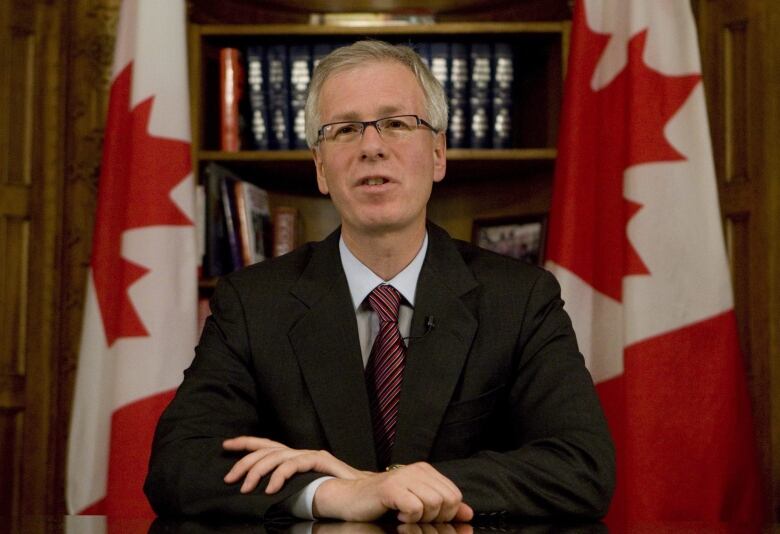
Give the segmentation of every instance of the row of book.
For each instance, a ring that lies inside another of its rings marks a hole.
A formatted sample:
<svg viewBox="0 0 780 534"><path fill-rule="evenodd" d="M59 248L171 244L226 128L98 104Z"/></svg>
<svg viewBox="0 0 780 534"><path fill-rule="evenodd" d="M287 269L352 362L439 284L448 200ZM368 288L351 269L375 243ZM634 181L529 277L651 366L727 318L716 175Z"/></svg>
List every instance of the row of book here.
<svg viewBox="0 0 780 534"><path fill-rule="evenodd" d="M331 43L312 44L291 44L255 45L241 49L228 47L220 49L220 87L221 149L225 151L306 149L304 108L312 72L320 60L336 46ZM432 42L413 45L427 63L445 90L449 104L448 146L452 148L510 148L512 144L512 96L515 82L513 49L509 43L484 43Z"/></svg>
<svg viewBox="0 0 780 534"><path fill-rule="evenodd" d="M207 278L220 276L271 257L279 256L291 251L297 246L299 235L299 217L296 208L284 206L270 206L267 191L241 178L224 167L210 162L204 169L203 205L199 210L204 216L201 225L202 245L202 276Z"/></svg>

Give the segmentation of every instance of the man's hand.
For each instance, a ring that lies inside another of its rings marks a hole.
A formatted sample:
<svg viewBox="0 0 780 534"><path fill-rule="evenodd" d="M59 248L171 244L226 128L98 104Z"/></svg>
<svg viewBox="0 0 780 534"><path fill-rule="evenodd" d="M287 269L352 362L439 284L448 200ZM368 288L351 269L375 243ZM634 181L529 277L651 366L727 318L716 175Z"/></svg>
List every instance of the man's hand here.
<svg viewBox="0 0 780 534"><path fill-rule="evenodd" d="M427 463L420 462L387 472L370 474L350 479L332 479L323 483L315 493L313 510L315 517L339 519L347 521L373 521L391 510L398 510L397 519L404 523L465 522L473 519L473 510L462 501L462 494L455 484Z"/></svg>
<svg viewBox="0 0 780 534"><path fill-rule="evenodd" d="M260 479L269 473L273 472L265 490L268 495L279 491L287 480L295 473L312 471L348 480L354 480L368 475L368 473L357 470L325 451L304 450L292 449L278 442L264 438L242 436L223 441L223 448L232 451L252 451L237 462L225 476L224 481L232 484L244 477L240 492L249 493L256 488Z"/></svg>

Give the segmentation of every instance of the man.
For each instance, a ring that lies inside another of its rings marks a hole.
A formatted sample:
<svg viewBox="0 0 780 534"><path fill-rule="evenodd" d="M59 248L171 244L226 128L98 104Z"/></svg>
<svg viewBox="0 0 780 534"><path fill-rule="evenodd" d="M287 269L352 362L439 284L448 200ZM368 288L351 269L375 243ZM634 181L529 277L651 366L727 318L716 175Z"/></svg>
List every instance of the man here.
<svg viewBox="0 0 780 534"><path fill-rule="evenodd" d="M212 312L183 383L158 425L145 491L158 514L226 514L266 518L289 515L371 521L393 512L401 522L469 521L477 514L505 514L528 517L602 517L609 503L614 479L613 448L601 410L553 277L541 269L452 240L442 229L426 222L426 207L433 184L445 178L447 106L444 91L414 52L406 47L367 40L335 51L321 62L314 74L307 103L307 134L315 160L319 190L330 196L341 217L342 227L323 241L222 278L212 300Z"/></svg>

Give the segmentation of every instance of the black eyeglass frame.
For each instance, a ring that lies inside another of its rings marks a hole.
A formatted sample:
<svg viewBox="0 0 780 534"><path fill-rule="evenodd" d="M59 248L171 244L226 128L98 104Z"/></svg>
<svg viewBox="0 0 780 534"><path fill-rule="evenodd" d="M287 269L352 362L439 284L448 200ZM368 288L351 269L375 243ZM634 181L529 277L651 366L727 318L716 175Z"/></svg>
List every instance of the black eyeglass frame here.
<svg viewBox="0 0 780 534"><path fill-rule="evenodd" d="M361 139L367 127L372 126L376 129L380 136L382 136L381 130L378 126L378 122L384 121L390 119L405 117L413 117L416 121L416 127L425 126L435 133L439 133L439 131L428 122L417 115L413 114L403 114L384 117L371 121L360 121L356 120L348 121L341 121L323 124L319 129L318 132L317 142L318 144L324 140L324 132L325 128L342 124L361 124L362 128L360 132Z"/></svg>

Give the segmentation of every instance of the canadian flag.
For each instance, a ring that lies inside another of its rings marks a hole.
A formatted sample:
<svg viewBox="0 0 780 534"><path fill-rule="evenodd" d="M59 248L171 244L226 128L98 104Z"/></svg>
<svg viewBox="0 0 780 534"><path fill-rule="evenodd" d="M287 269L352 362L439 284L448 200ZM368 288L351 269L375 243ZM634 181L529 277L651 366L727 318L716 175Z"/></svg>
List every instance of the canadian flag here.
<svg viewBox="0 0 780 534"><path fill-rule="evenodd" d="M762 501L749 399L738 341L718 200L694 21L688 0L579 0L575 10L547 250L548 266L557 276L583 352L601 398L617 446L618 486L608 520L618 522L681 520L761 521Z"/></svg>
<svg viewBox="0 0 780 534"><path fill-rule="evenodd" d="M98 202L67 458L67 500L70 513L140 516L152 515L142 491L154 427L192 357L196 336L197 270L194 219L194 186L191 172L190 135L185 28L186 16L184 0L126 0L121 4L98 195Z"/></svg>

